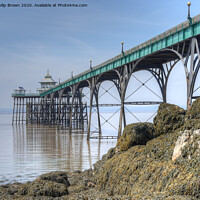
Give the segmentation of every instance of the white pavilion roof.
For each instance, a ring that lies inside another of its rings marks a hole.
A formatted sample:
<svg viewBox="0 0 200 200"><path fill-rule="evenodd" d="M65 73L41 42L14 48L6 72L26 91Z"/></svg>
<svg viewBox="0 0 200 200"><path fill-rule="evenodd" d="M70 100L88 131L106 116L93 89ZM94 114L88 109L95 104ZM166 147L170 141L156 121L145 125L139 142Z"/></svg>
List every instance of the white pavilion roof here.
<svg viewBox="0 0 200 200"><path fill-rule="evenodd" d="M47 73L43 80L40 82L38 83L58 83L53 80L51 75L47 72Z"/></svg>

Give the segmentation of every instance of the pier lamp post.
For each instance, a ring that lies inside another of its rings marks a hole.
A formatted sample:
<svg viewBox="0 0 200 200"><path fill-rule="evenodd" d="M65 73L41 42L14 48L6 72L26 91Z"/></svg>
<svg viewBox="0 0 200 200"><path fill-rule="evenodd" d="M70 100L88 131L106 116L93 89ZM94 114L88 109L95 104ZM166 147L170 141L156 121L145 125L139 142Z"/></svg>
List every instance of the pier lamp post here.
<svg viewBox="0 0 200 200"><path fill-rule="evenodd" d="M188 7L188 19L191 23L190 10L191 2L189 2L187 3Z"/></svg>
<svg viewBox="0 0 200 200"><path fill-rule="evenodd" d="M73 80L73 71L71 71L71 77Z"/></svg>
<svg viewBox="0 0 200 200"><path fill-rule="evenodd" d="M124 42L121 42L122 48L122 55L124 53L123 48Z"/></svg>
<svg viewBox="0 0 200 200"><path fill-rule="evenodd" d="M92 70L92 60L90 60L90 70Z"/></svg>

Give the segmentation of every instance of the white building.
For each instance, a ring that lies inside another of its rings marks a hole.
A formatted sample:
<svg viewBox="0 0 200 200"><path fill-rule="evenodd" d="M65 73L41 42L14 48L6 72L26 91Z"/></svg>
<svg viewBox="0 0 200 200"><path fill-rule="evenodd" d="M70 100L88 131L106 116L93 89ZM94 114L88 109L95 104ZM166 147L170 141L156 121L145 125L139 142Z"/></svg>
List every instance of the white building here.
<svg viewBox="0 0 200 200"><path fill-rule="evenodd" d="M24 96L26 91L23 87L19 86L18 88L14 90L14 95L17 95Z"/></svg>
<svg viewBox="0 0 200 200"><path fill-rule="evenodd" d="M48 89L56 85L57 81L56 83L52 78L53 77L49 74L49 70L48 70L46 75L43 80L44 81L38 82L41 84L41 88L39 88L36 90L40 93L43 92Z"/></svg>

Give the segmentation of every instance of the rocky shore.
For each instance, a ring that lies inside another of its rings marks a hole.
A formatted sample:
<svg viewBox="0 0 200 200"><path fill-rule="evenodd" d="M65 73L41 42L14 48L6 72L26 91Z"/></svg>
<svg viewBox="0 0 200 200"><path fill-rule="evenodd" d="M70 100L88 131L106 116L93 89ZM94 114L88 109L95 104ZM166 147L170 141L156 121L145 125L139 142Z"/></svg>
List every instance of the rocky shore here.
<svg viewBox="0 0 200 200"><path fill-rule="evenodd" d="M167 104L161 104L159 108L153 124L149 123L138 123L129 125L125 128L122 136L118 141L116 147L109 150L107 154L99 161L94 165L94 169L90 169L83 172L77 171L73 173L63 172L53 172L39 176L34 182L8 184L0 187L0 199L22 199L26 200L39 199L58 199L116 199L146 199L191 200L200 199L200 98L193 103L191 110L187 111L175 105Z"/></svg>

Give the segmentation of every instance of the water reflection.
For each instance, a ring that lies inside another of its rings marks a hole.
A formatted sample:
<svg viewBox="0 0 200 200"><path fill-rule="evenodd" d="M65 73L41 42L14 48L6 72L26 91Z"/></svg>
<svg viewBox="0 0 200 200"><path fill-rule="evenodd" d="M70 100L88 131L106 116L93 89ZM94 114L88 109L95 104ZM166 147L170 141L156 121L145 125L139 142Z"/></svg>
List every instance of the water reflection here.
<svg viewBox="0 0 200 200"><path fill-rule="evenodd" d="M84 170L92 167L95 162L101 159L102 155L106 153L108 149L116 145L116 140L95 140L87 141L86 135L79 132L69 135L68 130L58 130L54 127L47 126L41 125L17 125L13 127L13 162L14 168L13 173L14 179L18 181L22 181L31 180L36 177L40 174L56 170L63 170L72 172L78 170ZM12 175L9 179L13 179Z"/></svg>

